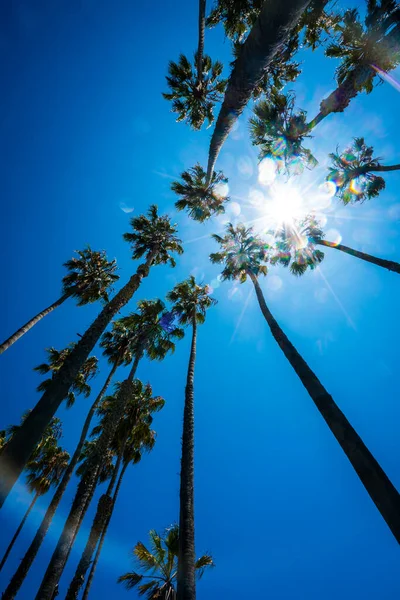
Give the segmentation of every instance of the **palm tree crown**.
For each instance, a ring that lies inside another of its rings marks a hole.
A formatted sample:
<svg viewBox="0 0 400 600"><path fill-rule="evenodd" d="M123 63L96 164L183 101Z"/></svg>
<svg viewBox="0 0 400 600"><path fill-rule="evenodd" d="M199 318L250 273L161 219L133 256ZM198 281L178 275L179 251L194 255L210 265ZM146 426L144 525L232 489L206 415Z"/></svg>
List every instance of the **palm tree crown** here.
<svg viewBox="0 0 400 600"><path fill-rule="evenodd" d="M66 397L68 409L74 404L76 395L82 394L86 397L90 396L91 389L87 382L98 373L98 359L92 356L86 360L76 376ZM33 369L42 374L46 374L51 372L51 377L41 382L37 388L38 391L46 391L49 387L53 379L64 364L65 360L69 356L76 344L72 342L68 347L60 351L52 347L45 350L48 355L48 363L42 363Z"/></svg>
<svg viewBox="0 0 400 600"><path fill-rule="evenodd" d="M129 329L130 335L130 342L133 354L141 356L144 352L152 360L163 360L169 351L174 351L175 347L173 339L182 339L184 335L183 330L175 326L169 330L164 327L162 320L166 313L165 309L165 305L161 300L157 299L152 301L144 300L138 302L138 311L120 319L120 322Z"/></svg>
<svg viewBox="0 0 400 600"><path fill-rule="evenodd" d="M110 364L119 364L129 365L132 361L133 355L133 351L131 343L131 337L130 330L119 320L113 322L111 330L104 333L101 339L100 345L103 349L103 355L106 356Z"/></svg>
<svg viewBox="0 0 400 600"><path fill-rule="evenodd" d="M147 216L143 215L131 219L131 224L133 231L123 235L124 240L131 243L133 259L138 259L145 255L146 256L153 255L152 265L169 263L173 268L176 263L171 253L175 252L179 254L183 254L183 249L181 245L181 240L175 235L177 231L177 224L172 225L168 215L158 216L158 209L156 205L151 205L148 211Z"/></svg>
<svg viewBox="0 0 400 600"><path fill-rule="evenodd" d="M186 121L194 130L199 130L207 119L209 127L214 120L213 110L214 105L222 99L227 80L221 79L223 67L222 63L218 61L213 62L207 54L202 56L202 69L201 78L185 55L181 54L178 63L170 61L168 68L167 82L171 92L162 94L164 98L172 101L172 111L178 114L177 122ZM194 58L194 64L198 65L197 52Z"/></svg>
<svg viewBox="0 0 400 600"><path fill-rule="evenodd" d="M150 550L140 540L133 549L133 557L141 573L137 571L126 573L118 578L118 583L123 583L128 591L136 587L140 596L146 596L148 600L176 600L175 584L177 573L177 562L179 543L179 527L175 524L161 535L152 529L149 533L150 545ZM195 567L199 579L203 574L205 569L214 565L211 555L206 554L196 560Z"/></svg>
<svg viewBox="0 0 400 600"><path fill-rule="evenodd" d="M267 275L267 266L261 263L267 262L270 250L270 246L254 234L253 228L246 228L242 223L235 227L229 222L226 227L227 234L222 237L214 233L213 238L220 244L221 248L219 252L210 254L210 259L212 263L225 263L221 275L223 280L228 280L237 279L241 282L246 281L247 275L251 273L257 277L260 274Z"/></svg>
<svg viewBox="0 0 400 600"><path fill-rule="evenodd" d="M308 268L312 270L318 266L322 261L324 257L324 252L316 248L314 242L318 239L323 239L323 233L318 223L313 216L309 216L302 220L296 221L291 224L286 224L279 230L275 234L276 240L270 260L271 264L279 264L289 268L293 275L299 276L304 274Z"/></svg>
<svg viewBox="0 0 400 600"><path fill-rule="evenodd" d="M55 486L59 484L60 480L68 465L70 457L68 452L64 450L55 442L47 446L44 452L40 453L39 456L30 461L27 465L27 484L30 491L42 495L46 493L51 486Z"/></svg>
<svg viewBox="0 0 400 600"><path fill-rule="evenodd" d="M197 284L193 275L188 278L188 279L177 284L167 295L167 299L173 303L173 313L178 316L179 323L183 325L192 324L194 317L199 325L204 323L207 309L214 305L218 302L209 295L209 288L207 285L203 286Z"/></svg>
<svg viewBox="0 0 400 600"><path fill-rule="evenodd" d="M93 251L89 246L83 250L77 251L78 257L74 257L66 262L64 266L68 269L69 273L62 279L63 287L63 294L67 294L78 299L78 307L101 299L108 303L109 298L108 294L113 284L120 278L115 273L117 266L116 260L108 261L104 251Z"/></svg>
<svg viewBox="0 0 400 600"><path fill-rule="evenodd" d="M376 197L385 187L385 180L380 176L376 175L370 171L381 167L379 158L373 156L373 147L365 144L364 138L354 138L352 145L339 154L338 151L329 155L333 164L329 168L330 172L327 179L334 182L336 186L336 194L341 199L344 204L359 202Z"/></svg>
<svg viewBox="0 0 400 600"><path fill-rule="evenodd" d="M192 219L202 222L209 218L215 214L221 214L225 212L224 205L229 200L229 196L224 196L220 193L221 185L227 183L227 180L221 171L214 171L210 185L206 185L206 173L198 162L196 165L181 174L182 182L178 181L174 181L171 185L171 189L181 198L176 201L175 205L178 210L186 210Z"/></svg>
<svg viewBox="0 0 400 600"><path fill-rule="evenodd" d="M399 42L400 24L400 12L398 8L398 3L394 0L368 0L365 18L363 24L357 9L352 9L345 12L341 23L336 26L337 39L326 48L326 56L343 59L336 71L336 76L340 89L339 97L336 91L321 103L321 112L340 112L344 110L352 98L362 91L371 92L380 70L386 72L395 68L400 63L400 46Z"/></svg>
<svg viewBox="0 0 400 600"><path fill-rule="evenodd" d="M254 109L254 116L250 119L251 135L253 144L260 146L260 159L269 156L274 157L279 171L283 168L288 172L295 168L304 164L309 168L316 167L317 161L310 150L303 147L302 143L306 137L311 137L309 134L310 128L307 122L307 113L303 110L295 110L295 96L291 93L284 95L273 91L268 98L257 103Z"/></svg>

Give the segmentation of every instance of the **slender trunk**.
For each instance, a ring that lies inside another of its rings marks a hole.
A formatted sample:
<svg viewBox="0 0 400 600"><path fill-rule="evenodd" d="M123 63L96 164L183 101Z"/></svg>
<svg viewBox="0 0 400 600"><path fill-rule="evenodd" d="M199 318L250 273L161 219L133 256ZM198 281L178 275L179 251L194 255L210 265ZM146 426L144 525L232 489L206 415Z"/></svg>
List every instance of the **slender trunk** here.
<svg viewBox="0 0 400 600"><path fill-rule="evenodd" d="M320 123L320 122L328 115L321 112L319 112L313 120L309 122L306 126L308 131L310 131Z"/></svg>
<svg viewBox="0 0 400 600"><path fill-rule="evenodd" d="M129 281L103 309L95 320L76 345L54 378L46 391L26 419L3 449L0 455L0 507L1 507L26 464L32 452L61 403L65 398L71 385L80 369L113 317L126 305L138 288L143 278L147 276L155 255L155 251L149 254L145 263L139 266L136 272Z"/></svg>
<svg viewBox="0 0 400 600"><path fill-rule="evenodd" d="M192 324L193 330L185 393L185 400L183 422L182 449L180 484L180 504L179 537L178 569L177 578L177 600L195 600L196 596L195 565L195 537L194 514L194 374L196 354L197 324L194 316Z"/></svg>
<svg viewBox="0 0 400 600"><path fill-rule="evenodd" d="M88 496L95 485L96 477L94 473L94 467L102 463L102 458L106 451L111 441L117 426L123 414L128 401L134 392L134 386L131 380L125 380L121 385L116 406L109 419L107 419L104 425L103 431L97 443L85 473L81 478L73 504L63 530L40 587L36 600L51 600L52 596L65 567L70 549L73 543L74 535L78 527L80 514ZM139 360L136 356L134 363L137 367ZM131 371L132 377L136 374Z"/></svg>
<svg viewBox="0 0 400 600"><path fill-rule="evenodd" d="M204 51L205 29L205 18L206 4L206 0L199 0L199 8L198 31L198 39L197 62L197 78L198 84L201 84L203 79L203 57Z"/></svg>
<svg viewBox="0 0 400 600"><path fill-rule="evenodd" d="M346 174L346 179L349 180L354 179L358 177L369 173L380 172L388 172L400 170L400 164L392 165L384 166L386 165L375 165L367 164L360 167L349 170Z"/></svg>
<svg viewBox="0 0 400 600"><path fill-rule="evenodd" d="M235 122L243 111L250 99L254 89L261 81L267 68L275 56L282 48L302 14L311 0L265 0L258 18L241 48L240 55L236 61L228 82L223 103L219 113L210 144L207 173L207 186L211 183L213 172L218 155Z"/></svg>
<svg viewBox="0 0 400 600"><path fill-rule="evenodd" d="M106 493L100 497L88 540L77 567L73 578L68 589L65 600L72 600L77 598L80 590L84 583L85 577L97 545L103 530L108 519L111 514L113 501L112 497L112 493L120 468L123 459L123 455L129 434L129 431L122 443L116 464Z"/></svg>
<svg viewBox="0 0 400 600"><path fill-rule="evenodd" d="M113 502L110 513L106 522L100 538L94 560L91 567L85 589L83 595L82 600L88 600L89 593L94 576L100 556L107 532L112 516L124 474L129 464L130 463L126 461L123 466L120 474L114 494L113 498Z"/></svg>
<svg viewBox="0 0 400 600"><path fill-rule="evenodd" d="M336 249L344 252L350 255L394 272L400 273L400 263L397 262L379 258L356 250L341 244L338 244L324 240L320 240L315 242L320 245Z"/></svg>
<svg viewBox="0 0 400 600"><path fill-rule="evenodd" d="M22 529L28 517L36 502L39 497L39 493L36 493L33 498L26 512L15 533L1 561L0 566L0 572L3 567Z"/></svg>
<svg viewBox="0 0 400 600"><path fill-rule="evenodd" d="M56 301L48 307L39 313L20 328L0 345L0 355L4 352L26 333L44 317L50 313L63 303L69 296L70 294L67 293L62 296Z"/></svg>
<svg viewBox="0 0 400 600"><path fill-rule="evenodd" d="M80 457L82 448L86 439L90 424L95 412L110 384L119 363L116 361L113 366L100 392L91 407L88 413L76 448L69 464L47 510L39 528L33 540L11 580L3 595L3 600L10 600L14 598L23 583L47 533L62 497L71 478L76 465Z"/></svg>
<svg viewBox="0 0 400 600"><path fill-rule="evenodd" d="M400 544L400 495L362 440L311 369L289 340L272 315L267 306L257 279L253 274L248 273L254 285L261 311L268 324L273 336L314 402L314 403L346 455L361 481L398 542Z"/></svg>
<svg viewBox="0 0 400 600"><path fill-rule="evenodd" d="M366 172L388 172L393 171L400 170L400 164L396 164L394 165L378 165L371 168L368 168Z"/></svg>

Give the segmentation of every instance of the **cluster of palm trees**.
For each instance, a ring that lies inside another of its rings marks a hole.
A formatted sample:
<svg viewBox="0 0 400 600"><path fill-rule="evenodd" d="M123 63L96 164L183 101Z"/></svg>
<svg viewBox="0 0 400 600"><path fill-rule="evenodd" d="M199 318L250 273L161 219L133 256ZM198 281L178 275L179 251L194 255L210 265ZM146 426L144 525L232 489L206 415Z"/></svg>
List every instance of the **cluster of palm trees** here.
<svg viewBox="0 0 400 600"><path fill-rule="evenodd" d="M85 548L65 596L68 600L88 595L126 470L154 448L157 433L152 429L153 415L164 407L164 398L153 395L152 386L136 377L142 359L163 361L190 327L191 341L184 398L178 523L160 534L150 530L150 550L139 541L133 551L139 570L120 576L120 582L153 600L196 600L196 577L214 562L208 553L196 560L195 540L194 479L194 379L198 326L204 323L207 311L216 304L208 287L191 276L174 286L164 300L138 300L136 311L119 316L157 265L176 266L176 257L184 252L176 225L153 204L146 213L130 220L131 230L123 236L138 264L128 280L114 296L111 291L118 278L116 260L109 261L105 253L86 248L65 264L68 274L63 278L61 297L9 337L0 347L2 353L69 297L75 297L78 307L99 300L104 304L95 320L81 337L64 349L48 348L48 361L35 368L39 373L51 375L37 387L43 395L18 426L0 432L0 507L23 472L33 499L0 564L1 569L37 498L54 486L55 491L37 532L3 594L4 599L14 599L34 562L74 472L80 477L69 513L36 595L36 600L52 600L58 592L58 586L80 527L98 486L108 481L106 491L100 496ZM225 174L214 169L220 151L233 125L251 99L259 99L250 123L252 142L260 148L260 158L279 156L278 164L290 175L294 159L312 168L318 161L302 143L327 115L344 110L360 91L371 92L381 71L388 71L400 63L400 11L393 0L369 0L363 23L356 10L334 13L324 0L285 0L285 11L280 0L218 0L206 19L206 0L199 0L199 37L193 65L185 55L169 64L167 81L170 91L163 96L172 102L172 110L196 131L207 121L212 125L214 104L222 102L211 139L207 170L198 164L182 173L181 180L172 183L177 209L186 211L191 219L202 222L224 212L227 198ZM269 265L284 265L296 276L318 267L325 255L317 246L332 247L400 274L400 264L375 257L324 239L323 229L313 214L299 220L283 223L269 244L249 226L228 224L224 235L212 236L220 248L209 256L212 263L222 264L221 280L251 281L269 330L338 442L395 538L400 544L400 496L395 487L309 365L298 352L271 313L260 286L260 278L267 275ZM372 199L385 187L381 173L400 169L400 165L383 166L363 138L356 138L351 147L331 155L332 165L327 176L343 204ZM295 109L295 96L282 93L282 86L297 77L300 65L293 60L299 47L317 48L329 34L335 38L326 48L326 55L343 59L337 70L337 89L321 102L319 114L309 122L305 111ZM60 446L61 424L55 415L63 401L71 408L77 395L91 396L90 380L98 374L98 360L92 353L98 343L110 366L98 395L93 399L71 458ZM228 81L222 79L223 66L204 53L206 27L222 23L234 49L234 60ZM114 379L119 368L128 367L127 375L120 383Z"/></svg>

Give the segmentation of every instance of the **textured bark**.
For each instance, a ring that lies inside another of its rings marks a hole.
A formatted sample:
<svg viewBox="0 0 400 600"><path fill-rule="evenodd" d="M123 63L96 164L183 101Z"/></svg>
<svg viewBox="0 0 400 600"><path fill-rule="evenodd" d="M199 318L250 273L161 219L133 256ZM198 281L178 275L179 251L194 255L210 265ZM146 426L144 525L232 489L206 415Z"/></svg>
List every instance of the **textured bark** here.
<svg viewBox="0 0 400 600"><path fill-rule="evenodd" d="M113 317L127 304L137 290L143 278L148 275L155 253L150 253L145 264L139 266L136 273L131 277L129 281L103 309L73 349L62 367L54 378L46 391L26 419L3 449L0 455L0 508L24 468L32 452L61 403L65 398L71 385L80 369Z"/></svg>
<svg viewBox="0 0 400 600"><path fill-rule="evenodd" d="M50 313L63 303L71 294L64 294L55 302L45 309L39 313L20 328L12 335L0 345L0 355L4 352L26 333L44 317Z"/></svg>
<svg viewBox="0 0 400 600"><path fill-rule="evenodd" d="M11 541L1 561L0 566L0 570L2 569L15 543L28 517L36 502L39 497L39 493L36 493L33 498L28 508Z"/></svg>
<svg viewBox="0 0 400 600"><path fill-rule="evenodd" d="M23 583L47 533L62 497L72 476L75 467L79 460L82 448L88 433L91 421L96 410L109 386L113 376L118 366L118 361L113 366L100 392L91 407L86 418L81 434L80 438L70 462L56 491L49 505L38 530L33 540L11 580L3 595L3 600L10 600L14 598Z"/></svg>
<svg viewBox="0 0 400 600"><path fill-rule="evenodd" d="M194 489L194 374L196 355L197 326L195 316L192 325L193 329L190 355L187 376L183 422L182 449L180 484L180 504L179 537L178 571L177 576L177 600L195 600L196 596L195 563Z"/></svg>
<svg viewBox="0 0 400 600"><path fill-rule="evenodd" d="M101 553L104 543L105 539L112 516L116 503L116 502L124 475L129 464L129 462L125 462L121 471L114 494L113 499L111 510L102 532L97 549L89 574L85 589L81 600L87 600L88 598L91 586L97 566Z"/></svg>
<svg viewBox="0 0 400 600"><path fill-rule="evenodd" d="M254 285L261 311L268 324L273 336L314 402L316 407L325 421L343 450L374 503L392 532L398 543L400 543L400 495L367 447L314 373L289 340L272 315L267 306L257 279L253 274L248 273Z"/></svg>
<svg viewBox="0 0 400 600"><path fill-rule="evenodd" d="M128 432L122 444L114 470L106 493L100 497L88 540L77 567L73 578L67 592L66 600L72 600L77 598L80 590L84 583L86 573L91 564L92 558L99 540L108 520L111 515L113 502L112 495L113 489L120 469L126 444L129 434Z"/></svg>
<svg viewBox="0 0 400 600"><path fill-rule="evenodd" d="M73 504L56 548L51 559L37 596L35 600L50 600L62 574L68 558L69 552L74 540L74 536L79 525L79 519L88 497L95 485L96 481L95 467L101 464L103 457L112 439L119 421L123 415L126 405L135 390L131 379L122 382L118 398L118 402L110 418L106 420L104 427L85 473L81 478ZM140 357L136 357L134 363L137 367ZM132 370L129 376L133 378L135 374Z"/></svg>
<svg viewBox="0 0 400 600"><path fill-rule="evenodd" d="M258 18L241 48L240 55L236 61L228 82L223 103L219 113L210 144L207 173L207 186L211 183L212 175L218 155L234 124L248 103L256 86L261 82L266 70L276 54L281 50L288 39L290 33L296 25L301 15L309 4L311 0L265 0Z"/></svg>
<svg viewBox="0 0 400 600"><path fill-rule="evenodd" d="M334 112L343 112L353 98L357 96L359 92L359 82L364 80L371 73L372 69L369 65L360 65L354 69L353 73L326 98L321 101L320 108L321 113L326 116Z"/></svg>
<svg viewBox="0 0 400 600"><path fill-rule="evenodd" d="M206 4L206 0L199 0L199 8L198 31L198 39L197 62L197 77L198 83L201 83L203 79L203 56L204 52L205 30L205 18Z"/></svg>
<svg viewBox="0 0 400 600"><path fill-rule="evenodd" d="M336 249L363 260L394 272L400 273L400 263L397 262L379 258L353 249L344 245L340 244L336 244L325 240L322 240L315 242L319 245Z"/></svg>

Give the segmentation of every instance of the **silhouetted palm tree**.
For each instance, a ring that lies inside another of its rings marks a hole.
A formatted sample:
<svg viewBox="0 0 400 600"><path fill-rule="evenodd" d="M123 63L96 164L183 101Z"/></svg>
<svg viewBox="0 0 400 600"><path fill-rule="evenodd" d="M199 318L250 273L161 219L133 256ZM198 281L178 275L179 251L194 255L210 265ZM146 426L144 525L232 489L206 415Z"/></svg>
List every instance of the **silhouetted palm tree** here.
<svg viewBox="0 0 400 600"><path fill-rule="evenodd" d="M178 181L174 181L171 185L171 189L181 198L175 202L175 207L179 210L186 210L192 219L202 222L216 214L223 214L225 211L224 204L229 201L229 197L222 193L224 190L221 184L226 184L228 180L221 171L216 172L214 171L211 183L206 186L206 173L198 163L196 165L181 174L182 182Z"/></svg>
<svg viewBox="0 0 400 600"><path fill-rule="evenodd" d="M400 164L385 166L380 163L381 159L373 156L373 147L365 144L364 138L354 138L352 145L339 154L338 150L330 155L332 166L328 167L330 172L327 178L328 181L333 181L336 186L336 195L341 199L344 204L359 202L377 197L381 191L385 188L385 180L380 176L374 174L378 172L388 172L400 170Z"/></svg>
<svg viewBox="0 0 400 600"><path fill-rule="evenodd" d="M159 300L153 301L140 301L138 305L139 311L121 319L122 323L130 328L134 359L128 378L122 382L118 392L114 410L104 424L103 430L95 446L84 474L80 482L67 520L40 587L36 600L51 600L66 563L71 548L88 498L91 494L96 481L96 470L101 464L104 453L110 445L119 422L123 415L126 406L135 391L134 380L137 368L141 358L145 355L152 360L163 360L168 352L175 349L173 339L179 339L183 337L183 331L177 327L167 331L164 327L162 320L165 314L165 305Z"/></svg>
<svg viewBox="0 0 400 600"><path fill-rule="evenodd" d="M268 259L269 247L264 241L254 234L253 230L242 225L235 228L232 224L228 224L225 237L214 235L214 239L220 244L220 251L209 256L213 263L223 263L222 280L236 279L244 283L249 276L253 284L261 311L270 329L271 333L312 399L316 407L339 443L367 491L398 542L400 543L400 495L378 463L317 377L284 333L268 308L258 280L259 276L267 274L267 267L265 263Z"/></svg>
<svg viewBox="0 0 400 600"><path fill-rule="evenodd" d="M168 529L161 535L152 529L149 533L150 545L150 550L140 540L133 549L133 557L140 572L134 571L126 573L118 578L118 583L123 583L128 591L136 587L140 596L146 596L148 600L177 600L175 585L177 574L177 562L179 542L179 530L177 525ZM214 566L213 559L209 554L204 554L194 563L198 578L202 577L205 569Z"/></svg>
<svg viewBox="0 0 400 600"><path fill-rule="evenodd" d="M74 257L63 265L70 271L62 280L62 293L61 297L48 307L39 313L0 345L0 355L26 333L44 317L51 312L69 298L72 297L77 299L77 305L80 306L100 300L108 301L108 293L112 288L113 283L119 279L119 276L115 274L117 267L115 260L109 262L104 251L94 251L89 247L81 251L77 251L79 258Z"/></svg>
<svg viewBox="0 0 400 600"><path fill-rule="evenodd" d="M130 345L129 329L118 321L113 323L112 329L103 334L100 345L103 349L103 353L107 358L112 367L101 390L92 404L86 417L79 440L69 464L60 483L57 488L33 540L18 567L4 593L4 600L13 599L23 583L47 533L62 497L67 487L77 463L81 458L82 451L92 419L109 386L118 366L132 362L132 353Z"/></svg>
<svg viewBox="0 0 400 600"><path fill-rule="evenodd" d="M111 479L106 492L99 500L89 537L85 548L66 596L66 600L77 598L98 543L103 533L105 535L111 516L114 504L114 489L121 467L125 470L131 461L139 462L142 450L151 450L155 443L154 433L151 429L152 413L161 410L165 402L162 397L153 397L152 389L149 384L144 386L140 380L134 380L134 394L129 400L125 409L124 414L119 423L111 446L117 458ZM118 401L115 396L109 398L108 403L104 402L99 412L102 417L100 424L93 431L100 436L106 422L111 416Z"/></svg>
<svg viewBox="0 0 400 600"><path fill-rule="evenodd" d="M34 458L28 463L26 470L27 489L34 494L30 504L7 549L0 563L0 570L2 569L24 525L28 517L39 497L43 495L53 486L57 485L68 464L69 454L58 445L58 440L61 435L61 422L54 418L45 433L45 438L37 450L34 454Z"/></svg>
<svg viewBox="0 0 400 600"><path fill-rule="evenodd" d="M185 391L185 397L183 421L182 446L180 484L179 553L178 557L177 596L178 600L195 600L196 596L195 567L195 528L194 505L194 376L197 342L197 325L205 323L206 310L216 304L216 300L210 297L208 286L201 286L196 283L194 276L176 285L167 296L168 300L173 303L173 312L178 318L180 325L192 327L192 339Z"/></svg>
<svg viewBox="0 0 400 600"><path fill-rule="evenodd" d="M175 266L174 253L182 254L183 250L179 239L176 235L177 226L172 224L168 216L158 216L157 205L151 205L146 216L142 215L131 220L133 232L125 233L123 238L132 245L132 256L134 260L146 257L145 263L139 266L128 282L104 308L76 345L49 387L16 434L0 455L0 506L1 506L25 465L44 430L66 395L81 367L114 316L127 304L139 287L143 278L147 277L152 266L169 263L172 267Z"/></svg>

